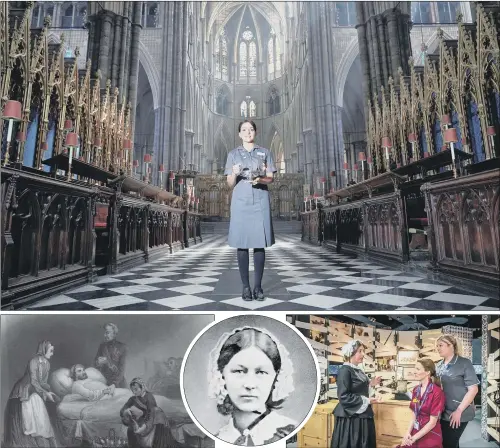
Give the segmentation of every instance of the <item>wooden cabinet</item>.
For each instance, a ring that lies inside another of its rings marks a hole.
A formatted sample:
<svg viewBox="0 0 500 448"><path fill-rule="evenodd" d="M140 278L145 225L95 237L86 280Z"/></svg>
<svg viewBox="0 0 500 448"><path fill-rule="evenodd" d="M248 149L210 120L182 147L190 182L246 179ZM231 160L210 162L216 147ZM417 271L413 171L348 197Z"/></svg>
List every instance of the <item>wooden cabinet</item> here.
<svg viewBox="0 0 500 448"><path fill-rule="evenodd" d="M399 444L406 433L410 422L412 418L412 413L409 407L409 401L388 400L372 406L375 414L375 420L377 439L377 448L393 448ZM334 425L334 420L333 411L339 400L333 400L326 404L316 406L315 411L305 425L298 434L297 445L298 448L330 448Z"/></svg>
<svg viewBox="0 0 500 448"><path fill-rule="evenodd" d="M333 400L325 404L317 405L314 412L305 425L298 434L298 448L329 448L331 444L331 439L333 431L334 421L333 410L339 401Z"/></svg>
<svg viewBox="0 0 500 448"><path fill-rule="evenodd" d="M409 407L410 401L404 401L390 400L382 403L374 404L373 408L375 415L375 420L377 439L377 448L393 448L399 444L406 433L413 415Z"/></svg>

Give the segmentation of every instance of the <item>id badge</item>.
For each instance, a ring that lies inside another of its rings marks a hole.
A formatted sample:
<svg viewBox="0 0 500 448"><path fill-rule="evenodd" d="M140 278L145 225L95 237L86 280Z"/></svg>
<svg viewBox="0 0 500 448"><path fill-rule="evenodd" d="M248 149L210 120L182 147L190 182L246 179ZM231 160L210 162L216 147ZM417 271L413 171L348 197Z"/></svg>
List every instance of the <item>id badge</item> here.
<svg viewBox="0 0 500 448"><path fill-rule="evenodd" d="M419 422L417 421L415 421L413 427L414 425L414 428L417 432L419 429Z"/></svg>

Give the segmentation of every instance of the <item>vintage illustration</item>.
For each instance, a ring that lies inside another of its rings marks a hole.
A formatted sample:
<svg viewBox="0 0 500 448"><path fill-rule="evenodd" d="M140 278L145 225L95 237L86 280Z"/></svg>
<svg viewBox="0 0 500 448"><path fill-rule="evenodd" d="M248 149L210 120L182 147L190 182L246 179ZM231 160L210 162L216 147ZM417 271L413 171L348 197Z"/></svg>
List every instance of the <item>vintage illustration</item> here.
<svg viewBox="0 0 500 448"><path fill-rule="evenodd" d="M307 343L293 328L269 317L246 315L229 318L217 323L202 334L196 341L187 355L181 376L186 405L200 425L210 434L223 441L237 446L258 446L270 444L289 437L300 427L317 398L318 373L315 360ZM198 399L204 390L209 400ZM200 372L200 365L209 367Z"/></svg>
<svg viewBox="0 0 500 448"><path fill-rule="evenodd" d="M79 447L206 448L214 446L214 442L195 426L183 404L180 389L180 368L184 354L196 334L213 321L213 315L151 315L135 316L113 315L72 316L64 315L2 315L1 320L1 402L4 413L1 425L2 447L11 448L42 447Z"/></svg>

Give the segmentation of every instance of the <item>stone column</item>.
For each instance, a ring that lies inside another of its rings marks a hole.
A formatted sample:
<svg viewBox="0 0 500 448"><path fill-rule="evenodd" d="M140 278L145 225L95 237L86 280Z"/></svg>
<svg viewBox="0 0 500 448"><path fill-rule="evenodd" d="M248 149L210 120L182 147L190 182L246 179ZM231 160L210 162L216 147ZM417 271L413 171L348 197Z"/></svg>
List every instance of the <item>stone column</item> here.
<svg viewBox="0 0 500 448"><path fill-rule="evenodd" d="M112 89L119 86L118 82L119 74L120 67L119 66L121 49L122 49L121 33L122 29L122 17L116 16L114 18L114 33L113 54L111 66L111 85ZM120 96L124 96L124 92L120 91ZM119 101L121 102L121 97Z"/></svg>
<svg viewBox="0 0 500 448"><path fill-rule="evenodd" d="M399 40L398 23L398 14L393 10L388 10L385 14L387 22L388 35L389 39L391 75L396 83L399 84L398 68L402 66L402 57L401 52L402 50L400 45L398 45Z"/></svg>
<svg viewBox="0 0 500 448"><path fill-rule="evenodd" d="M105 89L107 80L110 76L110 58L112 42L112 29L113 17L111 12L107 11L103 11L99 16L101 26L100 31L99 49L98 58L98 67L101 72L101 89Z"/></svg>
<svg viewBox="0 0 500 448"><path fill-rule="evenodd" d="M297 172L304 172L304 164L305 160L304 155L304 149L303 144L304 143L300 142L296 144L297 152Z"/></svg>
<svg viewBox="0 0 500 448"><path fill-rule="evenodd" d="M125 12L123 17L117 19L121 21L121 26L120 41L121 45L119 55L119 67L117 73L117 85L120 91L120 94L126 96L127 92L125 81L126 78L125 67L127 51L128 47L127 42L127 37L129 22L128 16L129 14L130 2L127 2L123 8Z"/></svg>
<svg viewBox="0 0 500 448"><path fill-rule="evenodd" d="M137 94L139 63L139 48L140 34L142 27L141 22L142 2L138 1L133 3L133 16L131 36L130 47L130 65L128 87L128 101L130 102L132 111L136 111ZM131 113L131 135L134 135L135 125L135 114Z"/></svg>
<svg viewBox="0 0 500 448"><path fill-rule="evenodd" d="M194 169L194 136L194 132L190 130L186 130L185 133L185 142L184 151L185 155L184 157L186 165L187 165L186 168L190 169Z"/></svg>
<svg viewBox="0 0 500 448"><path fill-rule="evenodd" d="M193 162L195 166L194 169L198 171L200 174L202 171L202 164L201 159L202 145L200 144L195 144L194 147L194 160Z"/></svg>

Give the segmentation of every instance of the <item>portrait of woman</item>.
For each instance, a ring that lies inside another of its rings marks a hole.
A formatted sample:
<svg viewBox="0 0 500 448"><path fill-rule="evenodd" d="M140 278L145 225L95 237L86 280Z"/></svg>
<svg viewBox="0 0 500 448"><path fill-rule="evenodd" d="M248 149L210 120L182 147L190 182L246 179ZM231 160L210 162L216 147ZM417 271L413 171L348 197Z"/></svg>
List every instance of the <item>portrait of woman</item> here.
<svg viewBox="0 0 500 448"><path fill-rule="evenodd" d="M317 364L306 341L294 329L279 321L262 316L245 315L234 317L218 322L198 338L185 358L182 371L185 405L199 425L215 438L237 446L259 446L273 443L291 436L305 419L317 400L318 380ZM200 374L200 366L208 365L206 376L206 386L202 385L203 378ZM205 404L199 394L203 387L208 398ZM301 369L296 370L295 365L300 365Z"/></svg>
<svg viewBox="0 0 500 448"><path fill-rule="evenodd" d="M273 182L273 176L276 171L271 151L255 144L254 140L257 130L255 123L249 119L239 123L238 131L243 144L229 152L224 173L227 177L228 186L233 189L230 213L230 223L228 241L229 246L237 249L238 266L243 286L242 299L246 301L257 300L262 302L265 298L262 283L265 261L265 248L272 246L275 242L272 223L270 197L267 185ZM253 249L254 269L254 286L252 291L249 279L249 249Z"/></svg>
<svg viewBox="0 0 500 448"><path fill-rule="evenodd" d="M460 355L457 339L452 335L441 335L436 342L436 348L442 360L437 363L436 367L437 375L441 382L445 397L445 409L441 418L441 427L443 435L443 448L460 448L460 439L468 423L474 419L475 415L474 399L478 392L479 381L475 372L472 362L468 359L461 356Z"/></svg>
<svg viewBox="0 0 500 448"><path fill-rule="evenodd" d="M344 363L340 368L337 377L338 403L334 410L334 430L331 444L331 448L376 448L376 434L372 404L381 400L377 397L369 397L370 387L379 386L382 377L376 377L371 381L364 372L362 366L365 353L365 348L360 340L352 340L342 348Z"/></svg>
<svg viewBox="0 0 500 448"><path fill-rule="evenodd" d="M158 407L154 395L146 389L145 381L138 377L132 380L130 384L130 389L134 395L128 400L120 411L120 415L123 423L127 428L128 448L174 448L180 446L172 435L165 415L162 409Z"/></svg>
<svg viewBox="0 0 500 448"><path fill-rule="evenodd" d="M9 448L18 447L51 447L60 446L59 442L57 425L53 425L55 418L55 404L60 398L51 391L48 381L50 370L50 359L54 353L54 346L48 341L41 341L36 353L29 362L23 376L14 386L10 394L5 410L4 439L4 446Z"/></svg>
<svg viewBox="0 0 500 448"><path fill-rule="evenodd" d="M414 417L410 423L407 433L401 443L400 447L425 448L438 448L443 446L443 439L440 421L439 421L445 406L445 397L439 380L436 374L436 370L434 362L429 358L419 359L415 366L415 379L419 381L419 385L413 389L410 407L414 414Z"/></svg>

